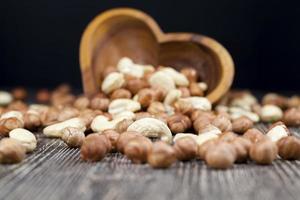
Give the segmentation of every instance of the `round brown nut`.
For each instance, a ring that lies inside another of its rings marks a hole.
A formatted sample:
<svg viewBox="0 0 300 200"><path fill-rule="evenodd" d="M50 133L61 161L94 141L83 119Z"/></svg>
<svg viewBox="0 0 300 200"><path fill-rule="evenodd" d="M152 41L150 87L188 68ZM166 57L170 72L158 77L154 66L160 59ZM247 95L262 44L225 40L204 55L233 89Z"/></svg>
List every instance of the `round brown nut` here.
<svg viewBox="0 0 300 200"><path fill-rule="evenodd" d="M154 90L147 88L140 90L137 95L138 95L138 101L141 105L143 107L147 107L151 104L150 103L156 100L155 97L155 95Z"/></svg>
<svg viewBox="0 0 300 200"><path fill-rule="evenodd" d="M221 142L214 146L210 146L205 155L205 160L208 166L217 169L226 169L232 167L235 161L236 157L236 152L234 148L231 144L225 142Z"/></svg>
<svg viewBox="0 0 300 200"><path fill-rule="evenodd" d="M17 140L10 138L5 138L0 141L0 163L9 164L21 162L25 157L26 151L24 146Z"/></svg>
<svg viewBox="0 0 300 200"><path fill-rule="evenodd" d="M182 133L184 132L191 127L191 121L187 116L180 114L175 114L169 117L168 116L167 122L170 129L173 133Z"/></svg>
<svg viewBox="0 0 300 200"><path fill-rule="evenodd" d="M79 116L80 113L79 112L76 108L72 107L66 107L64 108L60 111L58 116L57 119L60 122L62 122L75 117Z"/></svg>
<svg viewBox="0 0 300 200"><path fill-rule="evenodd" d="M115 129L118 133L122 133L126 131L129 126L134 122L132 119L123 119L123 120L117 123Z"/></svg>
<svg viewBox="0 0 300 200"><path fill-rule="evenodd" d="M50 100L51 96L50 92L46 89L41 89L43 90L39 90L36 95L36 98L37 102L42 103L48 103Z"/></svg>
<svg viewBox="0 0 300 200"><path fill-rule="evenodd" d="M248 118L244 116L238 118L234 120L233 119L232 126L232 131L236 133L242 134L244 133L249 129L253 127L253 121Z"/></svg>
<svg viewBox="0 0 300 200"><path fill-rule="evenodd" d="M279 106L281 108L286 108L288 102L286 97L273 93L268 93L270 94L267 94L263 97L262 102L263 105L270 104Z"/></svg>
<svg viewBox="0 0 300 200"><path fill-rule="evenodd" d="M191 82L189 88L191 96L204 96L204 92L202 88L200 87L199 87L198 83L194 82Z"/></svg>
<svg viewBox="0 0 300 200"><path fill-rule="evenodd" d="M230 120L227 116L223 114L219 114L212 122L212 125L216 126L218 128L223 132L231 131L232 129L232 124Z"/></svg>
<svg viewBox="0 0 300 200"><path fill-rule="evenodd" d="M131 99L132 95L130 91L126 89L120 88L121 89L117 89L114 91L113 92L110 97L111 97L112 100L122 98Z"/></svg>
<svg viewBox="0 0 300 200"><path fill-rule="evenodd" d="M109 99L105 98L98 97L94 97L91 101L90 107L92 107L90 108L96 110L100 110L104 112L105 112L109 109L108 108L110 102Z"/></svg>
<svg viewBox="0 0 300 200"><path fill-rule="evenodd" d="M162 141L158 141L154 143L153 144L151 151L148 154L147 159L150 166L154 168L167 168L171 166L176 160L175 151L172 146L169 145Z"/></svg>
<svg viewBox="0 0 300 200"><path fill-rule="evenodd" d="M230 131L226 132L224 132L220 135L219 140L225 142L231 142L235 140L238 136L238 135Z"/></svg>
<svg viewBox="0 0 300 200"><path fill-rule="evenodd" d="M198 118L200 117L204 117L211 121L216 117L214 113L213 112L198 110L194 110L191 115L191 120L194 121Z"/></svg>
<svg viewBox="0 0 300 200"><path fill-rule="evenodd" d="M236 151L236 162L240 163L244 162L248 159L249 153L252 143L248 140L246 138L240 137L236 137L231 143L235 149Z"/></svg>
<svg viewBox="0 0 300 200"><path fill-rule="evenodd" d="M254 143L251 147L250 150L250 158L254 161L259 164L265 165L270 164L275 160L278 152L278 149L275 143L268 139Z"/></svg>
<svg viewBox="0 0 300 200"><path fill-rule="evenodd" d="M191 116L194 110L193 105L187 102L183 101L176 101L174 104L175 111L183 114L189 116Z"/></svg>
<svg viewBox="0 0 300 200"><path fill-rule="evenodd" d="M19 100L23 100L27 98L27 94L28 95L26 90L24 89L26 88L20 87L16 87L18 88L14 88L11 93L12 93L12 94L14 98L14 99Z"/></svg>
<svg viewBox="0 0 300 200"><path fill-rule="evenodd" d="M199 116L193 123L194 130L197 132L198 132L204 128L211 124L212 120L211 120L205 116Z"/></svg>
<svg viewBox="0 0 300 200"><path fill-rule="evenodd" d="M129 140L124 149L124 154L134 163L139 164L147 162L147 155L149 151L150 151L152 147L152 143L150 139L145 137L136 137Z"/></svg>
<svg viewBox="0 0 300 200"><path fill-rule="evenodd" d="M15 101L11 103L8 105L7 110L11 110L23 112L27 112L26 111L28 108L27 104L26 104L22 101L18 100L16 101Z"/></svg>
<svg viewBox="0 0 300 200"><path fill-rule="evenodd" d="M144 118L153 117L150 113L146 112L139 112L135 113L135 119L138 120Z"/></svg>
<svg viewBox="0 0 300 200"><path fill-rule="evenodd" d="M160 102L156 101L152 102L151 102L147 110L148 113L156 115L155 114L161 113L165 113L166 111L164 104Z"/></svg>
<svg viewBox="0 0 300 200"><path fill-rule="evenodd" d="M116 152L117 148L117 142L120 135L118 132L112 129L108 129L102 132L104 133L101 134L107 135L105 136L109 139L112 146L112 147L111 151L114 152Z"/></svg>
<svg viewBox="0 0 300 200"><path fill-rule="evenodd" d="M297 138L293 136L289 136L281 139L277 142L278 149L278 153L281 158L287 160L299 160L300 158L300 140Z"/></svg>
<svg viewBox="0 0 300 200"><path fill-rule="evenodd" d="M197 144L194 139L193 139L189 137L184 137L177 140L176 141L173 147L175 151L175 154L178 160L185 161L190 160L195 158L197 154Z"/></svg>
<svg viewBox="0 0 300 200"><path fill-rule="evenodd" d="M157 101L163 101L167 94L167 92L164 88L157 86L155 86L151 88L154 92L154 99Z"/></svg>
<svg viewBox="0 0 300 200"><path fill-rule="evenodd" d="M144 88L148 87L148 83L144 80L135 78L133 79L128 80L127 79L125 88L129 90L133 95L137 94L138 92Z"/></svg>
<svg viewBox="0 0 300 200"><path fill-rule="evenodd" d="M219 143L218 139L213 139L209 140L205 142L199 146L198 145L197 156L198 158L204 160L205 158L205 156L208 150L211 146L214 146L218 144Z"/></svg>
<svg viewBox="0 0 300 200"><path fill-rule="evenodd" d="M110 150L109 147L110 142L105 135L95 134L89 134L84 140L80 150L81 158L86 161L98 161L102 160L105 156Z"/></svg>
<svg viewBox="0 0 300 200"><path fill-rule="evenodd" d="M10 131L17 128L23 128L24 126L24 122L19 119L15 117L11 117L9 118L5 118L0 120L0 135L3 136L7 136Z"/></svg>
<svg viewBox="0 0 300 200"><path fill-rule="evenodd" d="M253 143L254 143L267 139L267 138L262 132L255 128L251 128L253 129L249 129L244 133L243 137L247 139Z"/></svg>
<svg viewBox="0 0 300 200"><path fill-rule="evenodd" d="M124 153L124 149L128 142L133 138L143 136L140 133L132 131L127 131L120 134L120 135L117 142L117 151L121 153Z"/></svg>
<svg viewBox="0 0 300 200"><path fill-rule="evenodd" d="M34 130L39 127L41 126L42 122L41 122L39 113L34 111L29 111L25 113L23 117L24 121L24 127L29 130Z"/></svg>
<svg viewBox="0 0 300 200"><path fill-rule="evenodd" d="M300 110L297 108L291 108L289 109L288 109L284 112L283 119L282 119L284 123L288 126L299 126L300 124Z"/></svg>
<svg viewBox="0 0 300 200"><path fill-rule="evenodd" d="M85 135L83 131L77 128L73 127L68 127L64 129L63 128L63 132L62 139L69 147L76 148L81 146L85 137Z"/></svg>
<svg viewBox="0 0 300 200"><path fill-rule="evenodd" d="M190 82L197 82L198 76L196 69L195 69L191 67L184 67L186 68L182 68L180 71L180 73L184 74Z"/></svg>
<svg viewBox="0 0 300 200"><path fill-rule="evenodd" d="M82 97L77 98L74 103L74 107L80 110L83 110L88 108L90 104L90 102L89 98L88 98L84 96L80 96Z"/></svg>

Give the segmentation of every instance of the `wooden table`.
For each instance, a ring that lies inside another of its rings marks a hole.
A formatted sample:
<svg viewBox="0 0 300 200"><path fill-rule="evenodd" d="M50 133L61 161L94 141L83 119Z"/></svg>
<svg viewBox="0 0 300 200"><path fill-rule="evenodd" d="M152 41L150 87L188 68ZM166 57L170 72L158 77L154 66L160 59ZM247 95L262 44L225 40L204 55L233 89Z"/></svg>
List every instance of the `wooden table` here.
<svg viewBox="0 0 300 200"><path fill-rule="evenodd" d="M260 166L252 163L248 164L237 164L231 169L223 171L210 169L201 161L197 160L190 162L178 162L168 170L154 170L147 165L133 165L130 161L120 154L112 154L107 156L103 161L95 163L88 163L81 161L78 149L69 149L60 139L50 139L45 137L41 134L37 134L38 138L38 148L21 163L14 165L0 165L0 199L26 199L31 200L36 199L40 200L51 199L56 200L61 199L65 200L84 199L99 199L108 200L123 199L134 200L147 199L151 200L168 199L186 199L190 200L195 199L223 199L221 200L242 199L261 200L266 199L275 200L300 199L300 161L285 161L277 160L272 166ZM263 125L257 125L260 129L264 130L267 128ZM296 128L291 131L297 132Z"/></svg>

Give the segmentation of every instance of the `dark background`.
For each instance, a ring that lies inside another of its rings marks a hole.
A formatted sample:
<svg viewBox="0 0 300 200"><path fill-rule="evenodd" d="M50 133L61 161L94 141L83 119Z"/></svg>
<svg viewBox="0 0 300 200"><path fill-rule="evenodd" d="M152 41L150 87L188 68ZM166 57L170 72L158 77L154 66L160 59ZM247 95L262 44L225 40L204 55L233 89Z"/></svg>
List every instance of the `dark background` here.
<svg viewBox="0 0 300 200"><path fill-rule="evenodd" d="M234 87L268 90L300 90L299 78L300 68L300 39L299 7L295 2L291 1L234 0L178 1L140 1L66 0L33 0L23 1L10 0L0 2L0 86L12 86L21 85L36 87L54 86L62 82L68 82L77 87L81 87L81 81L79 67L79 44L82 33L88 23L98 14L106 9L123 6L139 8L154 17L165 32L182 31L200 33L214 38L224 45L233 56L236 67L236 73Z"/></svg>

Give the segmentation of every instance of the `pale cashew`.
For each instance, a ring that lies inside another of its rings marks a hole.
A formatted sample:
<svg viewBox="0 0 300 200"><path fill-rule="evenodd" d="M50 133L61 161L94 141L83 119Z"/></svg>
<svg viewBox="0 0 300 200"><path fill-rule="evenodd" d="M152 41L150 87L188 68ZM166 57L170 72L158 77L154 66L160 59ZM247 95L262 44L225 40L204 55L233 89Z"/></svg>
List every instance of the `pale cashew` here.
<svg viewBox="0 0 300 200"><path fill-rule="evenodd" d="M276 142L283 138L284 137L285 137L289 136L289 132L286 126L282 124L283 125L278 125L269 130L266 135L274 142Z"/></svg>
<svg viewBox="0 0 300 200"><path fill-rule="evenodd" d="M198 136L192 133L177 133L173 138L173 142L175 143L178 139L188 137L196 141L198 137Z"/></svg>
<svg viewBox="0 0 300 200"><path fill-rule="evenodd" d="M94 132L98 132L101 133L105 130L110 129L115 129L116 125L121 121L129 118L126 118L126 116L119 117L115 119L111 120L110 120L106 117L102 115L98 115L100 116L95 117L91 124L91 128Z"/></svg>
<svg viewBox="0 0 300 200"><path fill-rule="evenodd" d="M208 111L211 110L212 106L210 102L207 98L203 97L187 97L185 98L181 98L177 101L183 101L180 103L186 103L192 105L193 108L195 109L199 109L204 111Z"/></svg>
<svg viewBox="0 0 300 200"><path fill-rule="evenodd" d="M264 105L261 110L260 115L262 121L267 122L274 122L279 120L283 117L283 113L280 107L279 107L275 105Z"/></svg>
<svg viewBox="0 0 300 200"><path fill-rule="evenodd" d="M117 115L119 113L126 111L130 111L134 112L140 110L141 108L141 106L139 102L129 99L115 99L117 100L113 100L109 105L108 112L113 115Z"/></svg>
<svg viewBox="0 0 300 200"><path fill-rule="evenodd" d="M83 119L79 118L74 118L58 123L48 126L43 129L43 132L46 136L51 137L62 137L63 131L64 128L71 127L77 128L81 130L81 131L85 131L86 129L85 123Z"/></svg>
<svg viewBox="0 0 300 200"><path fill-rule="evenodd" d="M40 104L32 104L29 106L29 110L33 110L39 113L40 114L42 114L48 111L49 110L49 106L44 105Z"/></svg>
<svg viewBox="0 0 300 200"><path fill-rule="evenodd" d="M165 73L172 78L176 85L179 86L187 86L189 85L189 81L186 77L186 76L180 73L174 69L170 67L165 67L160 70Z"/></svg>
<svg viewBox="0 0 300 200"><path fill-rule="evenodd" d="M103 92L107 94L110 93L115 90L122 87L122 86L125 82L124 75L120 73L116 72L112 72L103 80L101 89L102 89Z"/></svg>
<svg viewBox="0 0 300 200"><path fill-rule="evenodd" d="M216 134L209 132L201 134L197 137L196 141L198 145L199 146L200 146L205 143L205 142L213 139L217 139L219 136Z"/></svg>
<svg viewBox="0 0 300 200"><path fill-rule="evenodd" d="M257 103L257 99L251 94L249 93L245 93L245 94L238 98L233 99L231 103L231 106L238 107L239 107L245 110L249 111L251 110L251 106Z"/></svg>
<svg viewBox="0 0 300 200"><path fill-rule="evenodd" d="M16 118L21 121L23 122L23 114L21 112L17 111L11 111L7 112L3 114L2 114L0 119L15 118Z"/></svg>
<svg viewBox="0 0 300 200"><path fill-rule="evenodd" d="M175 102L181 97L182 93L180 90L176 89L173 89L169 91L166 96L164 100L164 104L167 105L171 105Z"/></svg>
<svg viewBox="0 0 300 200"><path fill-rule="evenodd" d="M221 134L222 132L220 129L215 126L211 124L209 124L207 125L198 131L198 133L199 135L207 133L209 133L217 135Z"/></svg>
<svg viewBox="0 0 300 200"><path fill-rule="evenodd" d="M9 132L9 137L17 140L25 147L26 151L27 152L31 152L35 149L37 145L37 141L35 135L29 131L25 129L21 128L17 128Z"/></svg>
<svg viewBox="0 0 300 200"><path fill-rule="evenodd" d="M208 85L204 82L199 82L198 85L203 91L206 91L208 89Z"/></svg>
<svg viewBox="0 0 300 200"><path fill-rule="evenodd" d="M152 72L154 71L154 67L150 65L147 65L135 64L130 58L126 57L122 57L124 58L120 59L117 65L117 70L123 74L127 74L135 77L140 78L144 76L144 73Z"/></svg>
<svg viewBox="0 0 300 200"><path fill-rule="evenodd" d="M113 119L120 119L118 118L127 119L135 119L135 113L134 113L131 111L126 111L119 113L115 115L113 115Z"/></svg>
<svg viewBox="0 0 300 200"><path fill-rule="evenodd" d="M149 84L153 87L160 87L164 89L165 91L169 91L173 89L175 89L175 83L173 79L168 75L165 73L161 71L157 71L159 72L155 72L149 79Z"/></svg>
<svg viewBox="0 0 300 200"><path fill-rule="evenodd" d="M248 117L248 118L254 122L258 122L260 118L259 117L257 114L243 109L239 107L230 107L229 110L230 115L232 120L236 119L242 116Z"/></svg>
<svg viewBox="0 0 300 200"><path fill-rule="evenodd" d="M172 134L170 130L166 124L161 121L157 119L151 118L143 118L134 122L128 127L127 131L134 131L138 132L147 137L157 137L161 139L163 141L170 143L172 142Z"/></svg>
<svg viewBox="0 0 300 200"><path fill-rule="evenodd" d="M5 91L0 91L0 106L5 106L11 103L13 99L12 95L9 93Z"/></svg>

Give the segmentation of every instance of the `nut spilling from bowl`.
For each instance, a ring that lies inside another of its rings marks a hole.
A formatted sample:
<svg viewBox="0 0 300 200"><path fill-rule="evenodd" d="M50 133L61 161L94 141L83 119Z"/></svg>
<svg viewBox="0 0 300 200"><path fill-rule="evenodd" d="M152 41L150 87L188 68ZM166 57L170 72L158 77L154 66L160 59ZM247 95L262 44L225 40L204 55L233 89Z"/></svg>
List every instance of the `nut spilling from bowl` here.
<svg viewBox="0 0 300 200"><path fill-rule="evenodd" d="M300 159L300 141L286 126L300 126L300 97L296 96L289 98L276 94L271 93L264 96L261 103L248 91L231 91L214 107L205 96L208 86L198 78L202 76L194 69L187 66L179 71L170 67L145 65L134 63L130 58L122 58L115 67L108 68L102 81L101 91L93 97L88 97L84 95L75 96L71 91L71 87L65 84L61 85L52 91L44 89L37 92L36 97L37 104L28 104L24 102L29 95L25 88L16 88L11 92L0 92L0 135L5 138L0 141L0 163L12 163L21 162L27 154L35 150L39 140L35 133L41 129L45 137L62 139L69 148L80 148L80 154L83 161L95 162L104 159L107 154L118 152L123 154L135 164L142 164L147 163L154 168L167 168L172 166L175 162L202 159L210 168L225 169L232 167L236 163L246 163L251 160L258 164L265 165L271 164L276 159L296 160ZM254 127L259 122L272 123L265 134Z"/></svg>

